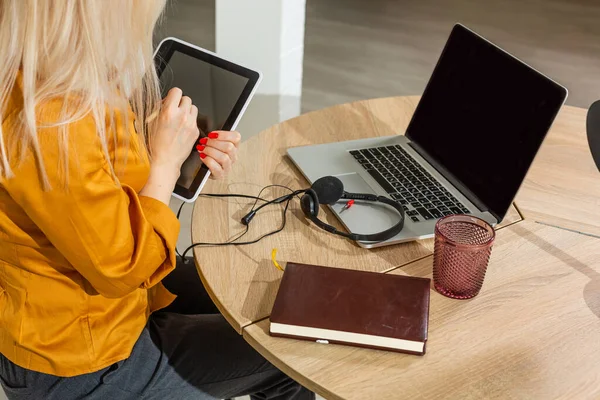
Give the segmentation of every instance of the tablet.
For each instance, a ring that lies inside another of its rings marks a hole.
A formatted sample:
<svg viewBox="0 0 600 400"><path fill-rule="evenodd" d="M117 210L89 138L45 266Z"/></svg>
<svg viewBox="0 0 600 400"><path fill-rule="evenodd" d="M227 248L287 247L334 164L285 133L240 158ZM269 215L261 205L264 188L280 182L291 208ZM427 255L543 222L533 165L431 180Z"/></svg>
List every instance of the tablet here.
<svg viewBox="0 0 600 400"><path fill-rule="evenodd" d="M171 88L176 87L180 88L185 96L190 97L199 110L197 123L202 137L215 130L223 130L230 131L235 129L254 93L261 78L260 73L226 60L209 51L173 37L162 40L155 53L154 58L163 99ZM190 150L190 154L182 166L180 176L174 189L173 196L187 202L195 201L211 173L202 162L194 145Z"/></svg>

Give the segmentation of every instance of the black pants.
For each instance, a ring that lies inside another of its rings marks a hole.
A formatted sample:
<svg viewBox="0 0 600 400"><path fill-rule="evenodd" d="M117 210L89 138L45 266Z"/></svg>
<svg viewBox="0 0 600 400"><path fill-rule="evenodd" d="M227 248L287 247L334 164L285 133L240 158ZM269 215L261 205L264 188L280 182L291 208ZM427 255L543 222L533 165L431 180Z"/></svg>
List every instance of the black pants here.
<svg viewBox="0 0 600 400"><path fill-rule="evenodd" d="M314 394L301 386L278 370L261 356L234 331L219 313L202 286L193 263L181 264L164 282L166 287L180 297L166 309L151 316L130 357L103 370L70 378L63 378L27 370L15 365L0 354L0 378L9 399L183 399L219 399L230 398L250 394L252 399L311 400L315 398Z"/></svg>

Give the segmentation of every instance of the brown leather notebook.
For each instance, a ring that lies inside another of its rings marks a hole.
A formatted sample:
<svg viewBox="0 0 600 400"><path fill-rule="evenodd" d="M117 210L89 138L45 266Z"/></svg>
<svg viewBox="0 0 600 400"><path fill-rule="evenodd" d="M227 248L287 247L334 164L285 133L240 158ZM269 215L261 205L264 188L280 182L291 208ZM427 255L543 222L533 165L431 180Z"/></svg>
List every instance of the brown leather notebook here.
<svg viewBox="0 0 600 400"><path fill-rule="evenodd" d="M288 262L275 302L270 319L270 332L272 336L286 337L316 341L320 343L335 343L397 351L420 355L424 355L427 338L429 309L430 279L359 271L326 267Z"/></svg>

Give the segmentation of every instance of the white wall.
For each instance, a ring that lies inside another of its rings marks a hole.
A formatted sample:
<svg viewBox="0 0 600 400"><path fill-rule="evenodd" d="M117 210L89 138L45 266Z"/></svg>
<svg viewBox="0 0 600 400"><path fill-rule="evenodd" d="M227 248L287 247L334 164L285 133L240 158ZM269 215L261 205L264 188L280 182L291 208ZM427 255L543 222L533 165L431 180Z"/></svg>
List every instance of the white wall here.
<svg viewBox="0 0 600 400"><path fill-rule="evenodd" d="M240 126L243 135L246 129L254 133L271 125L300 114L300 106L302 82L304 46L305 0L216 0L215 15L215 49L217 54L251 68L260 70L263 74L263 80Z"/></svg>

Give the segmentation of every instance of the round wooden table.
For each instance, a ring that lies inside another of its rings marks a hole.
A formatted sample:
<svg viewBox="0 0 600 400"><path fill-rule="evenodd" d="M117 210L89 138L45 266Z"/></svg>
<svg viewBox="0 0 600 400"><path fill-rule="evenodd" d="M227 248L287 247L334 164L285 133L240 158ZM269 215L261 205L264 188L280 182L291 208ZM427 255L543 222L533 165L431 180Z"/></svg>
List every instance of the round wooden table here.
<svg viewBox="0 0 600 400"><path fill-rule="evenodd" d="M323 345L310 342L269 337L269 317L282 275L271 263L271 250L276 248L279 263L290 261L385 273L431 277L432 239L368 250L319 230L304 219L297 201L292 202L284 231L248 246L196 248L194 252L200 277L224 317L255 349L290 376L327 399L534 398L599 398L600 390L600 241L594 236L600 233L600 176L587 149L585 134L585 110L564 106L550 132L511 210L497 229L497 237L482 292L470 301L451 300L432 291L427 352L423 357L337 345ZM239 163L226 181L211 181L203 192L257 194L262 187L273 184L299 189L309 185L285 155L287 147L404 133L420 97L399 97L355 102L307 114L269 128L241 145ZM232 239L246 229L240 222L254 202L238 198L199 198L193 211L192 240L222 242ZM280 205L263 209L252 222L243 240L252 240L281 226L282 210ZM272 188L261 195L272 198L287 192L283 188ZM341 229L339 222L323 207L320 215Z"/></svg>

